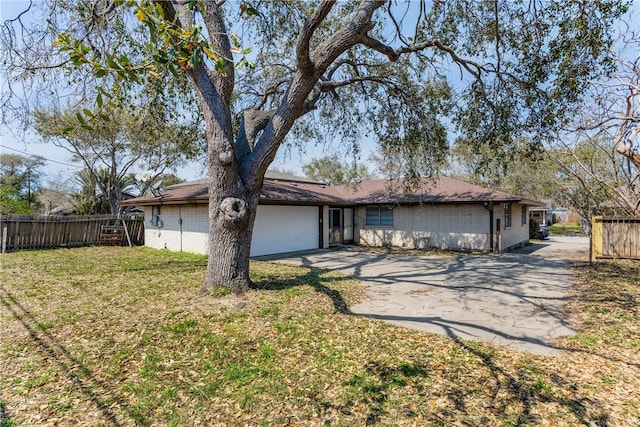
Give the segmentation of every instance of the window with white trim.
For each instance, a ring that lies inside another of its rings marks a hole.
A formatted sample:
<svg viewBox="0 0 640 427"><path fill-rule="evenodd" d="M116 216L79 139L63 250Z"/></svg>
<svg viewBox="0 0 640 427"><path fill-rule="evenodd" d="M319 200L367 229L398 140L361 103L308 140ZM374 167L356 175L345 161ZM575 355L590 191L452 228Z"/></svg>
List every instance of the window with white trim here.
<svg viewBox="0 0 640 427"><path fill-rule="evenodd" d="M366 213L365 224L368 225L393 226L393 208L389 208L384 206L382 207L366 207Z"/></svg>
<svg viewBox="0 0 640 427"><path fill-rule="evenodd" d="M521 225L526 225L527 223L527 206L525 205L521 205Z"/></svg>

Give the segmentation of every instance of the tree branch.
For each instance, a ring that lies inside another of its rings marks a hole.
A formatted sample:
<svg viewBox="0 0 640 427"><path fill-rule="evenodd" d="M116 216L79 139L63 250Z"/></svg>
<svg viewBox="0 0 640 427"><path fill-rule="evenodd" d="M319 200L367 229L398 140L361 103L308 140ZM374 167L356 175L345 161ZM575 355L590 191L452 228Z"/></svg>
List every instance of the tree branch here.
<svg viewBox="0 0 640 427"><path fill-rule="evenodd" d="M383 6L385 2L381 0L374 1L362 1L350 22L317 46L311 54L308 53L309 45L313 31L327 15L333 4L333 1L323 1L307 24L301 35L297 46L298 62L299 66L287 91L276 111L254 146L254 151L244 159L241 165L241 175L249 177L248 184L253 187L260 185L265 171L275 156L277 149L297 118L313 109L319 96L317 92L312 93L318 81L328 68L338 57L356 44L373 26L371 19L375 10ZM305 61L312 61L310 65Z"/></svg>
<svg viewBox="0 0 640 427"><path fill-rule="evenodd" d="M342 87L357 83L366 82L372 82L379 83L386 86L391 86L396 87L395 85L391 85L389 81L379 76L359 76L347 80L339 81L322 81L318 83L319 89L323 92L329 92L336 88Z"/></svg>
<svg viewBox="0 0 640 427"><path fill-rule="evenodd" d="M207 0L204 7L206 12L203 19L208 32L212 48L215 52L219 52L224 58L232 58L230 42L227 30L221 13L220 6L213 0ZM210 79L212 79L223 99L226 104L224 105L229 105L234 85L235 74L234 65L231 60L225 60L224 72L225 76L218 71L212 70L208 73ZM203 62L200 66L204 67Z"/></svg>
<svg viewBox="0 0 640 427"><path fill-rule="evenodd" d="M296 54L298 61L298 69L303 72L307 73L311 73L313 68L313 64L310 57L310 43L315 31L331 10L335 3L335 0L323 0L321 3L308 20L306 20L301 30L296 47Z"/></svg>
<svg viewBox="0 0 640 427"><path fill-rule="evenodd" d="M257 109L251 109L244 112L240 121L240 129L239 129L236 141L236 150L238 151L240 160L245 156L243 155L253 150L253 149L257 135L265 128L273 116L276 110L264 111ZM242 147L247 147L247 151Z"/></svg>
<svg viewBox="0 0 640 427"><path fill-rule="evenodd" d="M409 46L402 47L398 49L394 49L378 40L366 35L361 38L360 42L365 46L370 48L386 56L392 62L397 61L401 55L418 52L434 47L448 54L452 60L464 68L468 72L477 79L480 79L481 73L485 67L471 60L465 59L461 57L449 46L447 46L437 40L431 40Z"/></svg>

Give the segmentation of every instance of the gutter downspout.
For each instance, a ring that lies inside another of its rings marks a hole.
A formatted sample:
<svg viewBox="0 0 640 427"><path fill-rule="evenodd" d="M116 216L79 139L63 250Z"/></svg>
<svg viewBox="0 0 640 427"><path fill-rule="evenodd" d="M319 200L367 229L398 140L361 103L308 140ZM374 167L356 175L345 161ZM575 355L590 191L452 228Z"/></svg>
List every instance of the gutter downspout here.
<svg viewBox="0 0 640 427"><path fill-rule="evenodd" d="M184 251L183 250L183 219L181 213L181 206L179 206L179 221L180 241L180 252Z"/></svg>

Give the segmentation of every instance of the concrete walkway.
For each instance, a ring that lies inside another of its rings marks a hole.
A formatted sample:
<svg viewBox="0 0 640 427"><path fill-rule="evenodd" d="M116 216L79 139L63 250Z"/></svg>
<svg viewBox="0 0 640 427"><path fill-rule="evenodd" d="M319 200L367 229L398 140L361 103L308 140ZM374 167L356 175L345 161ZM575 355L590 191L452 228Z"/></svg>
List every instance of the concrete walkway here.
<svg viewBox="0 0 640 427"><path fill-rule="evenodd" d="M505 346L512 349L547 355L557 355L562 353L548 344L555 337L574 334L562 312L571 286L570 258L583 257L588 248L588 239L579 237L551 237L515 252L497 255L471 256L467 255L430 257L389 255L345 250L335 250L287 257L278 261L301 265L338 270L363 280L367 289L367 299L350 308L353 313L415 329L468 339L485 341Z"/></svg>

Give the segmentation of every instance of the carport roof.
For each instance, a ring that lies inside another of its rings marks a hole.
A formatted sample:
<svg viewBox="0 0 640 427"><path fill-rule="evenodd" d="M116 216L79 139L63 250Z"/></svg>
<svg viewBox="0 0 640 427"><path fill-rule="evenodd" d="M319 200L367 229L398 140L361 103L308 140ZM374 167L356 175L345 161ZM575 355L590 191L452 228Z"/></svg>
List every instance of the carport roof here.
<svg viewBox="0 0 640 427"><path fill-rule="evenodd" d="M412 204L427 203L431 204L472 203L523 203L534 206L544 205L537 201L467 183L448 177L442 176L428 181L415 188L407 188L403 180L368 180L353 184L338 186L329 186L322 183L265 178L260 200L262 204L321 205L367 205ZM133 205L204 204L208 203L208 191L206 179L170 187L157 196L145 196L124 201L122 205Z"/></svg>

